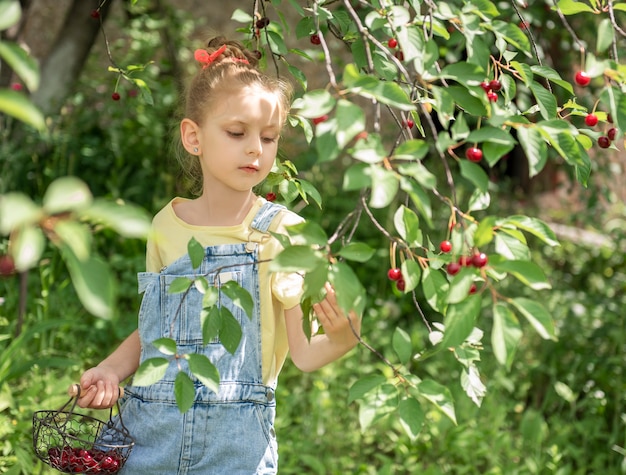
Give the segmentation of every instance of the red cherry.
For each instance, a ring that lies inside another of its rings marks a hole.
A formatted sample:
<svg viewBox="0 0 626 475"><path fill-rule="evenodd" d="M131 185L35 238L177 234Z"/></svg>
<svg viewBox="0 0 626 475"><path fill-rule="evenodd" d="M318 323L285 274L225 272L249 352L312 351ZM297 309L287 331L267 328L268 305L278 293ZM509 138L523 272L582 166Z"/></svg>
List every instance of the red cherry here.
<svg viewBox="0 0 626 475"><path fill-rule="evenodd" d="M472 258L469 256L459 256L458 263L460 266L464 266L466 267L472 265Z"/></svg>
<svg viewBox="0 0 626 475"><path fill-rule="evenodd" d="M325 115L312 119L313 123L316 125L326 121L329 117L326 113Z"/></svg>
<svg viewBox="0 0 626 475"><path fill-rule="evenodd" d="M607 131L607 136L611 141L615 140L617 133L617 129L613 127Z"/></svg>
<svg viewBox="0 0 626 475"><path fill-rule="evenodd" d="M611 141L609 137L607 136L600 136L598 139L598 144L600 147L605 149L610 147L611 143Z"/></svg>
<svg viewBox="0 0 626 475"><path fill-rule="evenodd" d="M407 119L407 120L403 122L406 127L406 128L411 129L413 128L415 124L413 120L411 119Z"/></svg>
<svg viewBox="0 0 626 475"><path fill-rule="evenodd" d="M18 83L12 83L11 85L11 89L15 91L21 91L23 88L22 84Z"/></svg>
<svg viewBox="0 0 626 475"><path fill-rule="evenodd" d="M498 94L492 91L491 91L487 93L487 97L490 102L497 102L498 98Z"/></svg>
<svg viewBox="0 0 626 475"><path fill-rule="evenodd" d="M486 81L482 81L480 84L481 88L487 93L491 91L490 83Z"/></svg>
<svg viewBox="0 0 626 475"><path fill-rule="evenodd" d="M590 126L591 127L595 126L598 122L598 118L596 114L591 113L586 115L585 120L586 125Z"/></svg>
<svg viewBox="0 0 626 475"><path fill-rule="evenodd" d="M575 81L578 85L582 86L586 86L590 83L591 79L589 75L584 71L578 71L575 75Z"/></svg>
<svg viewBox="0 0 626 475"><path fill-rule="evenodd" d="M8 255L2 255L0 258L0 276L7 276L11 275L15 273L15 266L14 261L12 257Z"/></svg>
<svg viewBox="0 0 626 475"><path fill-rule="evenodd" d="M466 158L471 161L474 162L479 162L483 159L483 154L482 150L476 147L472 147L468 149L467 149L465 153Z"/></svg>
<svg viewBox="0 0 626 475"><path fill-rule="evenodd" d="M99 10L93 10L91 13L91 17L94 19L98 19L100 18L100 14Z"/></svg>
<svg viewBox="0 0 626 475"><path fill-rule="evenodd" d="M402 50L397 50L394 55L399 61L404 61L404 55Z"/></svg>
<svg viewBox="0 0 626 475"><path fill-rule="evenodd" d="M469 290L469 294L472 294L476 293L477 289L477 287L475 283L472 283Z"/></svg>
<svg viewBox="0 0 626 475"><path fill-rule="evenodd" d="M363 131L356 135L355 139L358 140L364 140L368 138L368 133L367 131Z"/></svg>
<svg viewBox="0 0 626 475"><path fill-rule="evenodd" d="M502 85L500 81L495 79L489 82L489 86L491 90L496 92L500 90L502 87Z"/></svg>
<svg viewBox="0 0 626 475"><path fill-rule="evenodd" d="M607 122L611 123L612 125L613 121L612 117L610 113L608 113L607 116Z"/></svg>
<svg viewBox="0 0 626 475"><path fill-rule="evenodd" d="M253 50L252 53L259 61L261 59L263 55L261 51L259 50Z"/></svg>
<svg viewBox="0 0 626 475"><path fill-rule="evenodd" d="M119 101L121 97L119 93L118 92L114 92L111 97L113 101Z"/></svg>
<svg viewBox="0 0 626 475"><path fill-rule="evenodd" d="M269 18L265 17L262 17L256 21L255 25L257 29L262 29L266 28L269 24L270 22Z"/></svg>
<svg viewBox="0 0 626 475"><path fill-rule="evenodd" d="M397 47L398 43L396 39L394 38L390 38L388 41L388 47L392 49L394 49Z"/></svg>
<svg viewBox="0 0 626 475"><path fill-rule="evenodd" d="M448 253L451 251L452 247L452 245L450 241L445 240L440 243L440 250L444 253Z"/></svg>
<svg viewBox="0 0 626 475"><path fill-rule="evenodd" d="M457 274L461 269L461 265L460 264L455 262L452 262L447 265L446 270L449 275L453 276Z"/></svg>
<svg viewBox="0 0 626 475"><path fill-rule="evenodd" d="M318 34L312 34L310 37L310 42L315 45L319 45L321 44L321 40Z"/></svg>
<svg viewBox="0 0 626 475"><path fill-rule="evenodd" d="M389 279L393 281L397 281L401 279L402 277L401 269L399 268L391 268L390 270L389 268L387 275Z"/></svg>
<svg viewBox="0 0 626 475"><path fill-rule="evenodd" d="M396 286L398 290L402 292L405 290L406 286L405 280L401 278L396 281Z"/></svg>
<svg viewBox="0 0 626 475"><path fill-rule="evenodd" d="M474 254L471 261L472 265L478 268L484 267L487 263L488 261L488 256L484 253L477 253L479 254Z"/></svg>
<svg viewBox="0 0 626 475"><path fill-rule="evenodd" d="M266 195L266 200L271 202L275 201L277 197L276 193L272 192L268 192Z"/></svg>

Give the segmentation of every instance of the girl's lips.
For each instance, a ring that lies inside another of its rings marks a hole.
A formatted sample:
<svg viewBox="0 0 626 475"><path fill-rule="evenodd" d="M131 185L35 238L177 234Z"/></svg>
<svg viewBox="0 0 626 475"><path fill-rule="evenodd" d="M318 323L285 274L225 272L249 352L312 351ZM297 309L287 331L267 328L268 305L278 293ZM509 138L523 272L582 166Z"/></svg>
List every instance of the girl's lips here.
<svg viewBox="0 0 626 475"><path fill-rule="evenodd" d="M247 173L251 173L258 172L258 168L254 166L250 165L246 166L240 167L240 171L241 170Z"/></svg>

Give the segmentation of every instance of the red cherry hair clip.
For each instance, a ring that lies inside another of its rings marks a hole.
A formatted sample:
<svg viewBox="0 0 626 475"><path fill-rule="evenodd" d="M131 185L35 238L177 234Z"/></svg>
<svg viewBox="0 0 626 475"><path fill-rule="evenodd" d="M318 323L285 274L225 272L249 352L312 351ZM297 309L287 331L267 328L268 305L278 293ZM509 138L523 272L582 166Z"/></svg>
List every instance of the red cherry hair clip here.
<svg viewBox="0 0 626 475"><path fill-rule="evenodd" d="M204 49L197 49L194 53L194 57L199 63L203 64L203 69L207 68L211 64L216 61L219 56L225 51L227 47L226 45L222 45L221 47L214 52L210 54ZM249 60L245 59L233 57L227 58L236 62L241 62L245 64L249 64Z"/></svg>

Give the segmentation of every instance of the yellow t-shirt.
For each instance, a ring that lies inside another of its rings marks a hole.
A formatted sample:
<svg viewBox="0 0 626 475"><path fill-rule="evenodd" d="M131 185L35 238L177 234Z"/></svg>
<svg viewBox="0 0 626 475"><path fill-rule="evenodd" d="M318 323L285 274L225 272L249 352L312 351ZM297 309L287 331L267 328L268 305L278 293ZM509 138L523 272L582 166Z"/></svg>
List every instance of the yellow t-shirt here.
<svg viewBox="0 0 626 475"><path fill-rule="evenodd" d="M186 199L176 197L153 217L151 237L147 240L146 267L147 272L158 272L187 253L187 245L192 236L204 246L247 242L251 230L250 225L257 212L267 200L259 197L241 224L234 226L198 226L188 224L175 214L173 204ZM302 291L302 277L294 273L269 273L267 263L261 263L259 267L262 361L263 382L267 385L274 385L286 358L288 350L284 311L299 304ZM292 211L285 210L278 213L268 230L284 234L285 227L300 223L304 220ZM282 247L276 239L272 238L262 242L259 246L259 261L271 259L281 251Z"/></svg>

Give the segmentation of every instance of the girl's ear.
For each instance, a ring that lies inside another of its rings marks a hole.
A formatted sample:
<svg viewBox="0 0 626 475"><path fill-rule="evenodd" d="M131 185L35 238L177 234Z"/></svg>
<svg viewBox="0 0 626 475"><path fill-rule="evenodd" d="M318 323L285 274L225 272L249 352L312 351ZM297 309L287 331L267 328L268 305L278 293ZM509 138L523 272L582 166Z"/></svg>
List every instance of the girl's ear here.
<svg viewBox="0 0 626 475"><path fill-rule="evenodd" d="M184 118L180 124L180 131L181 139L183 146L187 152L193 155L201 155L199 136L199 126L192 119Z"/></svg>

